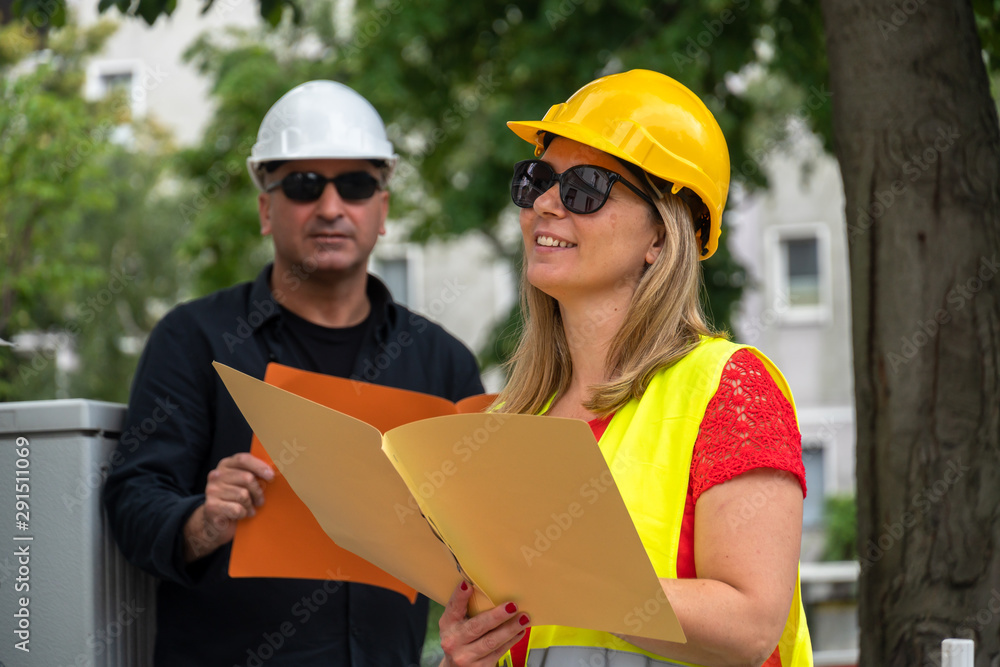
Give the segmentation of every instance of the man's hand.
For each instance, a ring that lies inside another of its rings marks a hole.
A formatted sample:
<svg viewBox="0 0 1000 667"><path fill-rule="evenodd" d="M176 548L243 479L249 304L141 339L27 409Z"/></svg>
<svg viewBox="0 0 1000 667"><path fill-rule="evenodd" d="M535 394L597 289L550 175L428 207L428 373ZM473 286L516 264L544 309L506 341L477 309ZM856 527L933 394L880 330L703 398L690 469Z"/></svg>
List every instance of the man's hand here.
<svg viewBox="0 0 1000 667"><path fill-rule="evenodd" d="M260 480L269 481L274 477L274 470L263 461L247 453L240 453L221 460L216 468L209 473L205 494L205 503L192 513L184 527L185 561L190 563L207 555L232 540L238 520L255 514L255 508L264 504L264 495Z"/></svg>

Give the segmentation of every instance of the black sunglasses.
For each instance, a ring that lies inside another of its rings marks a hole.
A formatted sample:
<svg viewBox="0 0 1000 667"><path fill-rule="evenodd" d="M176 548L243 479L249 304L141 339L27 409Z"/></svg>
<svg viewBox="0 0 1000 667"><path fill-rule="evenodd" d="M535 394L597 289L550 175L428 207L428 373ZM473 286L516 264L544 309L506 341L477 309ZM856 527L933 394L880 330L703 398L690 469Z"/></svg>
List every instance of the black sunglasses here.
<svg viewBox="0 0 1000 667"><path fill-rule="evenodd" d="M511 184L511 196L514 203L521 208L531 208L539 196L558 183L560 198L564 207L571 212L579 214L589 214L598 211L606 202L615 183L621 182L651 206L655 206L649 197L619 174L610 170L594 165L576 165L559 174L548 164L539 160L524 160L514 165L514 174Z"/></svg>
<svg viewBox="0 0 1000 667"><path fill-rule="evenodd" d="M315 172L294 172L287 175L282 179L265 187L264 192L270 192L280 187L285 195L289 199L300 202L310 202L320 199L327 184L332 182L340 197L346 201L358 201L367 199L373 196L379 187L380 183L378 179L366 171L346 172L329 179Z"/></svg>

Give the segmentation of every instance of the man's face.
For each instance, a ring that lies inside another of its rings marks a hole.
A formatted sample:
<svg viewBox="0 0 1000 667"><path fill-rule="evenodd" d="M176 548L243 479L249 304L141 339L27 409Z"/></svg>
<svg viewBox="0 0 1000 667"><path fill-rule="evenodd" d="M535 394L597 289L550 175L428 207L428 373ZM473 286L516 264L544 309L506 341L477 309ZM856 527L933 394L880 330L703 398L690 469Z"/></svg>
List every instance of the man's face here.
<svg viewBox="0 0 1000 667"><path fill-rule="evenodd" d="M368 199L343 199L333 183L327 183L318 199L309 202L293 200L284 193L281 187L259 194L258 204L262 235L272 235L275 251L274 275L281 276L290 271L295 275L307 275L320 279L341 279L366 273L368 259L379 235L384 234L389 198L388 192L380 188ZM367 160L345 159L312 159L290 161L264 177L266 187L296 172L313 172L327 178L355 172L365 172L381 180L379 169Z"/></svg>

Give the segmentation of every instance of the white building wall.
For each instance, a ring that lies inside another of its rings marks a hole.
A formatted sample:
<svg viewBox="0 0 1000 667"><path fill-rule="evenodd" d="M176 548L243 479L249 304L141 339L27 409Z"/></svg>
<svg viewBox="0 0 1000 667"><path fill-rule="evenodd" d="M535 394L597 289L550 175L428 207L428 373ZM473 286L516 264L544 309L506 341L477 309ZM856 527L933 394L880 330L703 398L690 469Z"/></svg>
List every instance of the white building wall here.
<svg viewBox="0 0 1000 667"><path fill-rule="evenodd" d="M201 15L201 2L178 2L174 15L161 17L150 27L140 17L124 18L115 8L98 15L96 0L69 0L81 25L91 25L103 17L118 21L119 28L109 40L100 58L95 59L88 71L88 92L98 93L93 76L103 72L132 71L136 83L132 98L134 112L149 114L172 131L179 144L188 145L197 142L213 110L209 97L209 82L191 65L183 62L182 54L201 33L208 32L218 34L228 27L251 28L260 24L257 2L249 0L217 0L206 14Z"/></svg>
<svg viewBox="0 0 1000 667"><path fill-rule="evenodd" d="M409 286L404 296L395 290L397 300L404 302L413 310L441 324L477 353L491 343L490 337L494 324L505 317L516 298L514 271L506 261L499 258L489 243L481 236L470 234L451 242L435 242L424 245L410 244L400 241L402 229L394 228L390 221L387 238L380 240L375 250L372 268L375 275L382 275L380 260L405 258L408 265L407 279ZM500 379L491 375L487 384L490 391L498 391Z"/></svg>

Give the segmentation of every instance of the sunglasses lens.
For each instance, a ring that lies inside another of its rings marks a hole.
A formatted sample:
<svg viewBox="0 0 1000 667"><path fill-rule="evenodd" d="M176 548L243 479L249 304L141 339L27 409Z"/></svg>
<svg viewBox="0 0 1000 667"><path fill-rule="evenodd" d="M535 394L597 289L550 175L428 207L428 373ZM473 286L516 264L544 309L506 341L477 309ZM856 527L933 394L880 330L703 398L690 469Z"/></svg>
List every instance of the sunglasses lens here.
<svg viewBox="0 0 1000 667"><path fill-rule="evenodd" d="M563 204L569 211L580 214L588 214L596 211L605 203L611 188L612 182L607 173L594 167L586 166L577 166L566 171L560 190Z"/></svg>
<svg viewBox="0 0 1000 667"><path fill-rule="evenodd" d="M378 186L378 180L370 174L366 172L351 172L340 175L332 180L341 198L345 200L362 200L367 199L373 196Z"/></svg>
<svg viewBox="0 0 1000 667"><path fill-rule="evenodd" d="M610 172L596 167L583 165L570 168L559 177L548 163L528 159L515 165L514 175L511 186L511 196L514 203L521 208L531 208L538 197L549 189L558 179L560 183L560 198L566 209L574 213L583 214L593 213L602 207L607 200L613 183Z"/></svg>
<svg viewBox="0 0 1000 667"><path fill-rule="evenodd" d="M318 174L310 172L298 172L287 175L280 183L285 196L294 201L307 202L316 200L320 197L326 184L326 179Z"/></svg>
<svg viewBox="0 0 1000 667"><path fill-rule="evenodd" d="M511 196L514 203L521 208L530 208L538 197L552 186L554 173L550 166L542 162L531 160L516 163L511 186Z"/></svg>
<svg viewBox="0 0 1000 667"><path fill-rule="evenodd" d="M345 173L331 179L315 172L296 172L288 175L281 182L281 187L286 197L292 200L302 202L311 202L320 198L328 182L332 182L341 198L348 201L358 201L367 199L374 195L379 185L379 180L365 171Z"/></svg>

